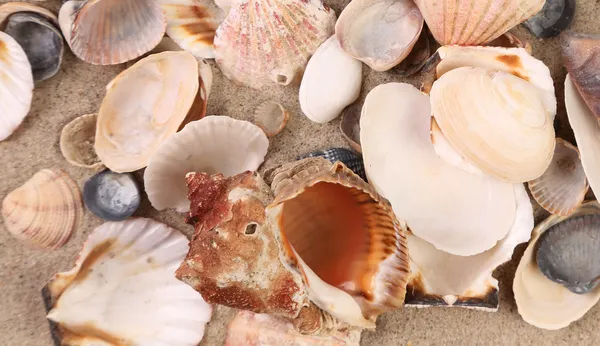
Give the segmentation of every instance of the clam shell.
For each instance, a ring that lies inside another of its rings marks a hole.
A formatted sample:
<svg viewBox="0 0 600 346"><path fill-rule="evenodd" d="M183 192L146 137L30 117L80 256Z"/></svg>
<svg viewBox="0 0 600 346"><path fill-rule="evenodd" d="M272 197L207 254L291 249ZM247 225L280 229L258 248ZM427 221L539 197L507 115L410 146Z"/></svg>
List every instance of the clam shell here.
<svg viewBox="0 0 600 346"><path fill-rule="evenodd" d="M569 143L557 137L556 142L555 150L552 162L544 174L537 179L529 182L528 186L535 200L546 210L553 214L566 216L573 212L583 201L589 187L577 148Z"/></svg>
<svg viewBox="0 0 600 346"><path fill-rule="evenodd" d="M394 67L391 71L394 75L401 77L408 77L416 74L424 67L427 61L435 50L437 44L431 35L430 31L426 28L420 34L418 39L410 52L402 62Z"/></svg>
<svg viewBox="0 0 600 346"><path fill-rule="evenodd" d="M342 12L336 24L336 35L343 50L351 56L364 62L375 71L386 71L398 64L409 54L417 41L423 27L423 18L420 12L412 0L354 0L347 5Z"/></svg>
<svg viewBox="0 0 600 346"><path fill-rule="evenodd" d="M34 84L31 66L25 53L18 43L10 36L6 33L0 32L0 75L4 77L0 79L0 141L4 140L14 132L24 119L30 109L33 93Z"/></svg>
<svg viewBox="0 0 600 346"><path fill-rule="evenodd" d="M523 23L537 38L548 38L556 36L569 27L575 16L576 0L546 0L542 9L534 16Z"/></svg>
<svg viewBox="0 0 600 346"><path fill-rule="evenodd" d="M354 173L359 176L366 181L366 176L365 172L364 163L362 157L349 150L345 148L330 148L330 149L315 151L305 155L298 158L303 159L309 157L322 157L331 162L332 163L338 162L338 161L342 163Z"/></svg>
<svg viewBox="0 0 600 346"><path fill-rule="evenodd" d="M110 221L120 221L125 219L132 215L136 211L140 204L140 191L136 181L132 174L120 174L112 172L109 170L105 170L90 178L84 185L83 193L84 201L86 208L100 218Z"/></svg>
<svg viewBox="0 0 600 346"><path fill-rule="evenodd" d="M572 80L588 106L597 118L600 118L600 83L597 78L597 72L600 67L600 35L591 35L569 32L564 35L562 50L563 58L566 67Z"/></svg>
<svg viewBox="0 0 600 346"><path fill-rule="evenodd" d="M215 57L213 45L213 42L217 28L225 18L226 12L217 6L213 0L159 0L167 19L167 24L166 33L183 49L191 53L196 57L202 59Z"/></svg>
<svg viewBox="0 0 600 346"><path fill-rule="evenodd" d="M2 203L2 216L7 230L18 239L36 247L48 249L57 249L66 243L77 226L82 214L83 209L80 192L77 185L65 171L45 169L38 172L22 186L11 192L5 197Z"/></svg>
<svg viewBox="0 0 600 346"><path fill-rule="evenodd" d="M342 113L340 124L340 130L343 136L351 148L358 153L363 153L360 144L360 119L362 107L362 104L352 104L345 109Z"/></svg>
<svg viewBox="0 0 600 346"><path fill-rule="evenodd" d="M88 1L83 4L72 1L65 3L59 14L59 19L62 23L61 29L74 54L82 60L95 65L108 65L119 64L139 57L153 48L159 43L165 33L167 22L164 14L157 1L137 0L105 0L101 1Z"/></svg>
<svg viewBox="0 0 600 346"><path fill-rule="evenodd" d="M188 248L188 239L178 231L151 219L136 218L120 222L108 222L96 228L89 236L76 260L74 268L69 271L56 274L47 286L51 301L51 309L46 317L58 326L58 336L62 344L75 345L197 345L203 337L205 325L211 318L212 309L196 292L173 276L174 271L184 258Z"/></svg>
<svg viewBox="0 0 600 346"><path fill-rule="evenodd" d="M265 0L243 0L233 2L232 7L223 23L217 29L214 41L216 62L226 77L241 84L257 89L268 84L288 85L302 74L309 58L325 40L333 34L336 14L319 0L281 0L276 2Z"/></svg>
<svg viewBox="0 0 600 346"><path fill-rule="evenodd" d="M119 74L107 87L107 92L99 109L95 141L95 149L102 162L111 170L118 173L129 172L145 167L151 156L161 144L179 128L195 101L199 87L198 68L197 60L189 53L183 52L165 52L149 56Z"/></svg>
<svg viewBox="0 0 600 346"><path fill-rule="evenodd" d="M68 162L75 166L84 168L97 169L103 166L94 149L94 141L96 129L97 114L86 114L76 118L62 128L60 139L60 148L63 155Z"/></svg>
<svg viewBox="0 0 600 346"><path fill-rule="evenodd" d="M286 126L290 116L289 112L280 104L272 101L266 101L257 107L254 114L254 123L263 130L267 137L273 137L280 133Z"/></svg>
<svg viewBox="0 0 600 346"><path fill-rule="evenodd" d="M210 174L222 173L226 178L246 171L255 171L262 163L267 152L269 143L267 138L260 128L248 122L234 119L226 116L209 116L197 121L192 122L185 126L183 130L177 133L164 142L151 157L147 168L144 174L144 185L152 206L158 210L173 208L181 212L187 212L190 206L187 196L185 177L187 172L202 172Z"/></svg>
<svg viewBox="0 0 600 346"><path fill-rule="evenodd" d="M583 203L569 218L553 215L537 225L532 234L532 239L518 265L513 283L513 290L519 313L526 322L540 328L552 330L560 329L583 317L587 311L595 305L600 298L600 287L597 287L587 294L575 294L565 287L548 279L539 269L536 262L535 253L538 241L544 233L552 227L571 218L579 218L586 215L598 215L600 211L600 206L597 201Z"/></svg>
<svg viewBox="0 0 600 346"><path fill-rule="evenodd" d="M338 117L344 108L356 100L360 93L362 78L362 63L346 54L342 49L335 35L324 42L310 59L300 85L299 94L299 101L302 111L311 121L319 123L326 123Z"/></svg>
<svg viewBox="0 0 600 346"><path fill-rule="evenodd" d="M506 32L510 29L533 16L542 9L546 0L482 0L465 2L460 0L452 0L444 1L443 5L437 0L417 0L415 1L435 39L442 45L456 44L468 46L473 46L485 43L493 40Z"/></svg>

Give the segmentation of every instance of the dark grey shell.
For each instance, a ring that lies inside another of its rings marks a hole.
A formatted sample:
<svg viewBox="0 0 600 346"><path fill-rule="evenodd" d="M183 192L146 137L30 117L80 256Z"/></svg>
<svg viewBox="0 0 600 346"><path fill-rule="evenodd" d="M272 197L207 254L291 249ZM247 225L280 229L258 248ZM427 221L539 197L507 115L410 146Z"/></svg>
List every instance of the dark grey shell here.
<svg viewBox="0 0 600 346"><path fill-rule="evenodd" d="M360 142L360 120L362 109L362 104L356 103L344 108L346 109L342 112L340 124L340 130L343 136L346 140L352 149L359 153L362 153Z"/></svg>
<svg viewBox="0 0 600 346"><path fill-rule="evenodd" d="M537 38L548 38L556 36L569 27L574 18L576 5L576 0L546 0L546 1L543 7L535 16L523 23Z"/></svg>
<svg viewBox="0 0 600 346"><path fill-rule="evenodd" d="M540 270L547 278L564 286L574 293L581 294L587 293L596 287L600 280L600 214L591 214L570 218L551 227L540 236L537 242L535 250L537 264Z"/></svg>
<svg viewBox="0 0 600 346"><path fill-rule="evenodd" d="M340 161L347 167L364 180L367 181L366 175L364 167L364 162L361 156L348 149L344 148L333 148L324 150L312 152L308 154L298 157L298 160L310 157L322 157L333 163Z"/></svg>
<svg viewBox="0 0 600 346"><path fill-rule="evenodd" d="M24 50L32 67L33 76L35 81L41 81L49 78L53 76L59 71L62 60L64 49L64 43L61 31L45 18L43 16L30 12L20 12L12 15L8 18L4 32L14 38Z"/></svg>
<svg viewBox="0 0 600 346"><path fill-rule="evenodd" d="M138 209L140 202L140 191L137 183L132 174L127 173L123 174L116 173L109 170L105 170L90 178L84 185L83 194L84 203L87 209L99 217L106 220L113 221L118 221L123 220L132 215Z"/></svg>

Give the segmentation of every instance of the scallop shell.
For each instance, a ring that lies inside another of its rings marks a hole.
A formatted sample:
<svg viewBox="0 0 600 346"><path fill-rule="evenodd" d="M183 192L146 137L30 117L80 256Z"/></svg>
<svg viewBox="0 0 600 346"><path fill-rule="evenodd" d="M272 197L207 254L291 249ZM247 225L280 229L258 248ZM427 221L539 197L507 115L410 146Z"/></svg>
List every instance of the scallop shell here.
<svg viewBox="0 0 600 346"><path fill-rule="evenodd" d="M87 1L83 3L76 1L69 1L64 4L59 14L61 29L74 54L82 60L95 65L110 65L123 63L141 56L156 46L164 35L167 23L164 13L157 1L137 0L105 0L101 1Z"/></svg>
<svg viewBox="0 0 600 346"><path fill-rule="evenodd" d="M0 115L0 141L4 140L14 132L24 119L30 109L33 93L34 84L31 66L25 53L18 43L10 36L6 33L0 32L0 77Z"/></svg>
<svg viewBox="0 0 600 346"><path fill-rule="evenodd" d="M94 149L94 141L96 129L97 114L86 114L76 118L62 128L60 139L60 148L63 155L68 162L75 166L84 168L97 169L103 166Z"/></svg>
<svg viewBox="0 0 600 346"><path fill-rule="evenodd" d="M319 0L281 0L276 2L265 0L243 0L234 2L226 18L217 30L214 42L216 62L226 77L241 84L257 89L267 84L288 85L302 74L309 58L325 40L334 33L335 13Z"/></svg>
<svg viewBox="0 0 600 346"><path fill-rule="evenodd" d="M45 169L36 173L33 177L20 187L8 194L2 202L2 214L6 228L16 238L36 247L48 249L57 249L66 243L77 226L83 211L81 196L77 185L65 171Z"/></svg>
<svg viewBox="0 0 600 346"><path fill-rule="evenodd" d="M196 57L202 59L215 57L213 45L213 42L217 28L225 18L226 12L217 6L213 0L159 0L167 19L167 26L166 33L183 49L191 53Z"/></svg>
<svg viewBox="0 0 600 346"><path fill-rule="evenodd" d="M576 4L576 0L546 0L542 9L534 16L523 23L537 38L548 38L560 35L563 31L569 27L575 16Z"/></svg>
<svg viewBox="0 0 600 346"><path fill-rule="evenodd" d="M577 148L569 143L557 137L554 155L551 164L541 177L529 182L528 186L535 200L545 209L551 213L557 215L566 216L573 212L583 201L589 187L581 161L579 157L579 152Z"/></svg>
<svg viewBox="0 0 600 346"><path fill-rule="evenodd" d="M587 311L593 307L600 300L600 286L596 288L587 294L575 294L565 287L548 279L539 269L536 262L535 251L538 241L545 232L554 226L573 218L578 218L588 215L600 215L600 206L597 201L582 204L570 217L553 215L537 225L532 234L532 239L518 265L513 283L513 290L519 313L526 322L540 328L552 330L560 329L583 317Z"/></svg>
<svg viewBox="0 0 600 346"><path fill-rule="evenodd" d="M358 153L362 153L360 142L360 119L362 107L362 104L354 104L347 107L342 113L340 124L340 130L343 136L351 148Z"/></svg>
<svg viewBox="0 0 600 346"><path fill-rule="evenodd" d="M338 117L344 108L356 100L360 93L362 78L362 63L346 54L341 48L336 36L332 36L322 44L308 62L299 90L299 101L302 111L311 121L319 123L326 123Z"/></svg>
<svg viewBox="0 0 600 346"><path fill-rule="evenodd" d="M84 201L86 208L100 218L110 221L120 221L125 219L134 214L140 204L140 191L137 183L133 175L129 173L121 174L112 172L109 170L105 170L89 178L84 185L83 194Z"/></svg>
<svg viewBox="0 0 600 346"><path fill-rule="evenodd" d="M257 107L254 114L254 123L263 130L267 137L273 137L280 133L285 127L290 117L289 113L281 104L271 101L266 101Z"/></svg>
<svg viewBox="0 0 600 346"><path fill-rule="evenodd" d="M56 274L44 290L50 295L51 309L46 317L58 327L58 337L62 344L75 345L197 345L203 337L205 325L211 319L212 309L197 293L174 277L173 273L188 251L188 239L178 231L151 219L136 218L120 222L107 222L92 231L77 258L74 268L69 271Z"/></svg>
<svg viewBox="0 0 600 346"><path fill-rule="evenodd" d="M569 32L564 35L564 40L562 49L563 59L568 72L577 89L589 107L596 117L600 118L600 83L597 77L597 72L600 67L600 35L591 35Z"/></svg>
<svg viewBox="0 0 600 346"><path fill-rule="evenodd" d="M354 0L347 5L342 12L336 24L336 35L343 50L351 56L365 63L375 71L386 71L397 65L408 55L419 38L423 25L423 18L415 3L411 0Z"/></svg>
<svg viewBox="0 0 600 346"><path fill-rule="evenodd" d="M438 42L443 45L456 44L468 46L473 46L485 43L493 40L519 24L533 16L542 9L546 0L482 0L465 2L460 0L451 0L441 3L437 0L417 0L415 1L432 33Z"/></svg>
<svg viewBox="0 0 600 346"><path fill-rule="evenodd" d="M226 178L246 171L255 171L262 163L267 152L269 143L267 138L260 128L248 122L234 119L226 116L208 116L198 121L192 122L185 126L183 130L166 140L151 157L147 168L144 174L144 185L152 206L158 210L169 208L174 208L181 212L188 212L190 204L187 199L187 189L185 183L185 175L189 172L204 172L210 174L222 173Z"/></svg>
<svg viewBox="0 0 600 346"><path fill-rule="evenodd" d="M198 67L197 60L188 52L163 52L143 59L119 74L107 87L107 92L99 111L95 141L95 149L99 157L108 168L117 173L130 172L145 167L148 163L150 157L163 142L177 131L194 103L199 88Z"/></svg>

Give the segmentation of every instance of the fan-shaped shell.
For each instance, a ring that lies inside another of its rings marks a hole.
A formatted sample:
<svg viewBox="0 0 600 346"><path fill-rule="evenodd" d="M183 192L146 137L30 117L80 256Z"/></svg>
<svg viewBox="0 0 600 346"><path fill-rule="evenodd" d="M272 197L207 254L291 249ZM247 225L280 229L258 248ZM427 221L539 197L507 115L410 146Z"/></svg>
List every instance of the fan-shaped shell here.
<svg viewBox="0 0 600 346"><path fill-rule="evenodd" d="M569 32L564 35L564 40L562 50L563 59L572 81L590 109L596 117L600 119L600 82L597 77L600 66L600 35L591 35Z"/></svg>
<svg viewBox="0 0 600 346"><path fill-rule="evenodd" d="M189 172L202 172L210 174L220 173L227 177L247 171L255 171L262 163L267 152L269 142L262 130L258 127L246 121L236 120L226 116L209 116L197 121L192 122L185 126L183 130L169 138L152 156L144 175L144 184L149 199L155 209L160 210L168 208L174 208L181 212L189 211L189 204L185 182L185 175Z"/></svg>
<svg viewBox="0 0 600 346"><path fill-rule="evenodd" d="M151 219L135 218L119 222L108 222L96 228L89 236L77 258L74 268L69 271L56 274L47 287L53 301L47 318L57 324L62 343L72 345L153 345L157 346L178 345L197 345L203 337L205 325L211 318L212 308L192 289L175 278L173 274L188 250L188 239L178 231Z"/></svg>
<svg viewBox="0 0 600 346"><path fill-rule="evenodd" d="M189 52L198 58L215 58L213 44L216 30L224 19L226 14L222 9L217 6L213 0L159 0L167 19L167 27L166 32L180 47Z"/></svg>
<svg viewBox="0 0 600 346"><path fill-rule="evenodd" d="M0 141L4 140L12 134L21 123L30 110L34 87L31 66L25 53L18 43L10 36L6 33L0 32L0 78L0 110Z"/></svg>
<svg viewBox="0 0 600 346"><path fill-rule="evenodd" d="M528 19L542 9L546 0L482 0L470 1L452 0L441 2L437 0L417 0L415 1L432 33L438 42L443 45L454 44L469 46L479 45L493 40L506 32L510 29Z"/></svg>
<svg viewBox="0 0 600 346"><path fill-rule="evenodd" d="M119 173L132 171L145 167L150 157L167 138L175 133L186 117L195 100L199 88L198 67L197 60L189 53L183 52L164 52L146 57L121 73L107 86L107 92L99 110L95 141L95 149L102 162L111 170Z"/></svg>
<svg viewBox="0 0 600 346"><path fill-rule="evenodd" d="M370 67L376 71L386 71L398 64L409 54L417 41L423 27L423 17L412 0L356 0L350 2L343 10L336 24L336 35L343 50L351 56L366 63Z"/></svg>
<svg viewBox="0 0 600 346"><path fill-rule="evenodd" d="M149 51L159 43L165 33L167 22L163 12L157 1L137 0L103 0L101 1L88 1L84 3L76 1L69 1L64 4L59 14L61 29L74 54L79 58L91 64L102 65L120 64L138 57Z"/></svg>
<svg viewBox="0 0 600 346"><path fill-rule="evenodd" d="M511 74L479 68L461 67L448 72L434 83L431 92L432 111L437 123L450 144L463 157L486 173L505 181L519 183L532 180L542 175L550 163L554 152L555 141L552 110L545 107L541 91L532 84Z"/></svg>
<svg viewBox="0 0 600 346"><path fill-rule="evenodd" d="M556 144L554 153L551 164L542 176L528 183L528 186L535 200L545 209L553 214L567 216L577 208L583 201L589 187L587 181L579 155L577 148L564 140L556 137Z"/></svg>
<svg viewBox="0 0 600 346"><path fill-rule="evenodd" d="M63 127L60 138L60 148L63 155L69 163L78 167L96 169L103 166L94 149L94 141L96 129L97 114L86 114L76 118Z"/></svg>
<svg viewBox="0 0 600 346"><path fill-rule="evenodd" d="M20 187L8 194L2 202L2 214L7 230L18 239L40 248L57 249L66 243L77 226L82 214L83 208L81 196L77 185L65 171L44 169L36 173L33 177Z"/></svg>
<svg viewBox="0 0 600 346"><path fill-rule="evenodd" d="M241 84L257 89L267 84L288 85L302 74L309 58L325 40L334 33L335 13L319 0L282 0L278 1L258 0L243 0L234 2L226 18L217 30L214 41L216 62L226 77Z"/></svg>

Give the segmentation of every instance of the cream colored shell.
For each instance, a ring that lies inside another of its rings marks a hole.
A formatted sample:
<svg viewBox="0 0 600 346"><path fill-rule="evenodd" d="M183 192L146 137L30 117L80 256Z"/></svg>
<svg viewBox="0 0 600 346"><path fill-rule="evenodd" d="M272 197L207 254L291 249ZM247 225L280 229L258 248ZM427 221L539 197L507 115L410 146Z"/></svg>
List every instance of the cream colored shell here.
<svg viewBox="0 0 600 346"><path fill-rule="evenodd" d="M85 114L74 119L62 128L59 144L62 154L69 163L75 166L85 168L96 169L103 166L94 149L94 141L96 129L97 118L97 114Z"/></svg>

